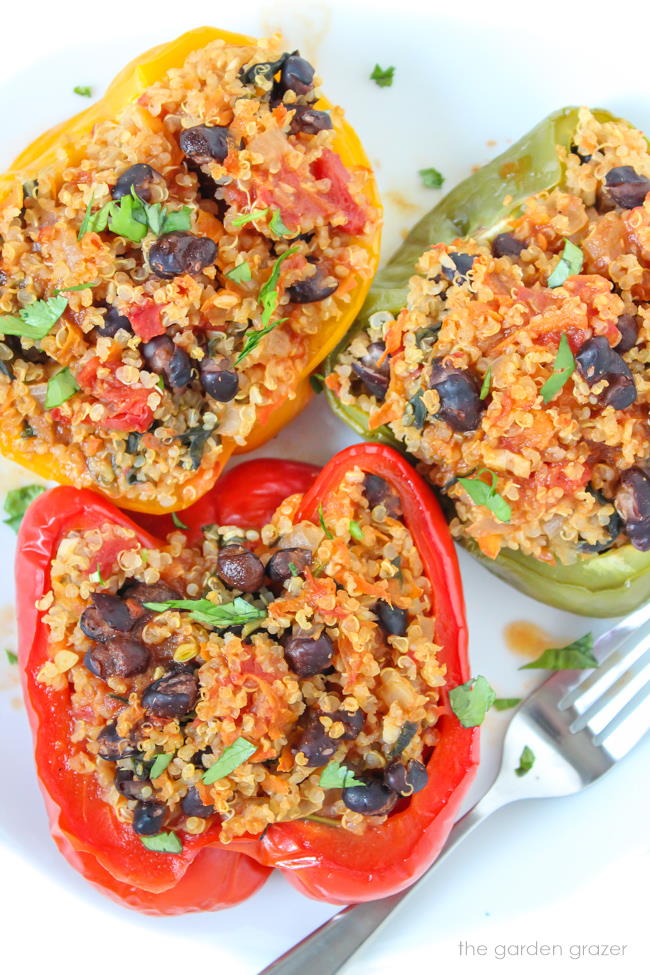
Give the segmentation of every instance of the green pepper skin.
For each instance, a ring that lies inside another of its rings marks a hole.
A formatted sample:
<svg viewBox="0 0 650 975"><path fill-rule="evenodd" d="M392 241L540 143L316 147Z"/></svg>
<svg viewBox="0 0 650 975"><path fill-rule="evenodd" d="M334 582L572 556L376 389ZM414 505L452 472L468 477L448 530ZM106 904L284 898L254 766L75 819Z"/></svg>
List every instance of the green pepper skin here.
<svg viewBox="0 0 650 975"><path fill-rule="evenodd" d="M406 303L409 280L422 253L434 244L469 236L479 239L490 239L500 232L529 196L556 187L564 174L555 148L559 145L570 147L578 119L578 108L568 107L551 114L510 148L459 184L419 221L403 244L376 277L359 316L344 341L331 355L327 363L327 372L331 371L337 356L355 333L366 328L371 315L382 310L396 315ZM484 557L471 540L461 539L461 544L489 570L524 593L544 603L581 615L607 618L629 613L650 598L650 552L641 552L629 545L583 559L571 566L551 565L516 551L505 550L494 560ZM332 391L325 387L329 404L335 413L364 438L389 444L403 450L386 426L368 431L367 414L355 407L343 406ZM598 120L620 121L606 110L598 109L592 111ZM512 199L506 207L503 202L508 195Z"/></svg>

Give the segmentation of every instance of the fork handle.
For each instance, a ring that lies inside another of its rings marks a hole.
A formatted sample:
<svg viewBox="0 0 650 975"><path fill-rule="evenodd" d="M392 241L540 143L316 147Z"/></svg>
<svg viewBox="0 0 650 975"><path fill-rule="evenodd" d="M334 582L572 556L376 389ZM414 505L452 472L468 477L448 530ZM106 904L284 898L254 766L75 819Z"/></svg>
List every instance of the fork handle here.
<svg viewBox="0 0 650 975"><path fill-rule="evenodd" d="M408 888L391 896L346 907L328 920L264 969L258 975L303 975L306 971L311 975L335 975L357 950L363 946L384 924L396 908L402 904L430 874L476 826L507 801L498 797L495 790L491 789L453 828L444 847L434 863L419 880Z"/></svg>

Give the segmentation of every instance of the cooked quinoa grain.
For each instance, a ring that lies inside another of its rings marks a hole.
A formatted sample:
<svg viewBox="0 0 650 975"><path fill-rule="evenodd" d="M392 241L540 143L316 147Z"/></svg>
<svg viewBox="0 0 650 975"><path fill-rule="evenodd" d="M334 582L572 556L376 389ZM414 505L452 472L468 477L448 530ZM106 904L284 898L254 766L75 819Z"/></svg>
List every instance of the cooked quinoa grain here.
<svg viewBox="0 0 650 975"><path fill-rule="evenodd" d="M323 504L323 519L331 539L318 522L293 522L302 496L287 498L255 539L245 539L238 528L209 528L200 547L190 548L181 532L170 535L163 549L143 550L133 531L107 523L85 531L72 531L61 540L51 566L51 589L40 603L49 632L49 658L37 676L42 683L70 693L70 738L78 746L71 760L77 769L97 779L103 799L141 836L167 829L195 834L219 823L224 842L244 834L258 835L271 823L315 816L355 832L389 814L395 803L427 785L426 762L436 743L440 690L445 684L445 667L439 663L429 585L414 540L400 515L391 490L384 482L383 502L376 504L378 480L353 469ZM264 569L254 592L223 581L223 554L233 547L259 561ZM99 563L106 565L101 585L92 580ZM290 553L288 573L271 570L284 563L283 553Z"/></svg>
<svg viewBox="0 0 650 975"><path fill-rule="evenodd" d="M278 36L240 47L218 40L193 53L112 120L98 121L79 152L79 161L66 167L50 165L27 183L17 176L0 201L0 421L15 437L27 465L50 456L67 481L140 505L154 501L164 509L196 500L195 474L222 464L226 443L242 445L271 409L292 397L313 353L314 338L326 322L342 315L371 264L367 243L377 229L378 215L368 201L369 170L347 171L335 149L342 111L313 113L319 82L307 61L283 52Z"/></svg>
<svg viewBox="0 0 650 975"><path fill-rule="evenodd" d="M407 306L397 315L373 314L368 331L355 335L327 382L343 405L358 405L369 415L371 429L384 425L418 459L429 478L453 500L455 509L451 532L474 541L485 555L495 558L502 548L517 549L544 561L568 563L628 542L643 550L650 548L650 432L647 419L650 402L650 218L650 155L644 134L623 123L598 122L587 109L581 109L572 151L559 150L566 172L561 187L529 198L518 215L492 240L464 239L432 247L422 255L410 283Z"/></svg>

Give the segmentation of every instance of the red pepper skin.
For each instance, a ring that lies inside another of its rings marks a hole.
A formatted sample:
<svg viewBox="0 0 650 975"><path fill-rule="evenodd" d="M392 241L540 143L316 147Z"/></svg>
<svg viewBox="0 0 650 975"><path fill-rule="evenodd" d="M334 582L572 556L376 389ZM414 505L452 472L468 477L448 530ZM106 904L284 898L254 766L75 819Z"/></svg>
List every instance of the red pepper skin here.
<svg viewBox="0 0 650 975"><path fill-rule="evenodd" d="M172 855L148 851L129 827L119 822L108 805L99 796L93 775L84 775L70 767L70 759L81 747L70 742L69 689L58 691L40 684L35 678L47 658L48 632L34 603L50 588L50 564L62 535L70 529L96 526L107 522L135 529L141 542L148 547L160 545L111 504L90 491L58 486L39 497L26 513L19 532L16 583L18 599L19 660L24 697L34 738L36 765L54 840L66 859L101 891L124 905L151 914L175 914L190 911L213 910L239 902L254 893L267 879L269 870L247 857L218 845L218 824L199 836L185 836L182 854Z"/></svg>
<svg viewBox="0 0 650 975"><path fill-rule="evenodd" d="M260 528L269 521L279 504L289 496L296 493L304 494L312 484L320 470L318 466L299 461L279 460L275 458L261 458L245 462L227 471L220 479L215 487L191 506L178 514L180 521L187 526L186 536L191 544L202 540L202 527L211 524L240 526L246 528ZM171 515L152 515L135 512L132 517L138 524L159 537L166 537L169 532L179 529L174 524Z"/></svg>
<svg viewBox="0 0 650 975"><path fill-rule="evenodd" d="M271 866L279 867L290 882L305 895L332 903L344 904L380 898L399 891L421 876L439 853L458 814L459 806L474 776L478 763L478 728L464 729L448 705L448 689L467 681L470 675L467 651L467 629L461 581L454 547L444 517L430 489L403 457L390 447L378 444L359 444L342 451L328 462L303 499L295 520L308 519L318 521L318 506L337 485L346 472L355 467L383 477L401 497L405 521L417 545L435 598L436 636L447 671L448 685L443 691L444 712L436 725L441 736L428 763L429 785L410 799L408 806L379 826L368 826L362 836L308 820L270 825L261 840L244 839L229 844Z"/></svg>
<svg viewBox="0 0 650 975"><path fill-rule="evenodd" d="M67 740L57 740L68 730L65 712L34 679L46 657L45 630L31 606L49 587L49 565L58 537L87 510L91 524L105 519L132 526L130 519L90 492L59 487L35 500L21 527L18 580L21 663L25 693L36 738L37 762L57 843L73 865L112 896L141 910L160 914L210 908L241 900L262 884L265 876L250 873L257 864L243 856L226 878L226 859L213 875L206 856L231 857L218 846L218 827L199 837L186 837L182 857L148 854L126 826L123 834L108 806L96 798L88 776L68 787L65 763ZM424 872L442 848L478 764L478 729L464 729L450 710L446 687L442 695L443 712L437 726L440 737L428 763L429 785L380 826L369 826L362 836L308 821L274 824L261 837L244 837L229 844L227 850L248 854L264 868L278 867L303 894L334 904L375 899L404 889ZM435 597L436 633L450 688L468 680L467 633L461 584L454 548L444 519L428 486L394 449L377 444L360 444L337 454L316 477L313 466L272 459L249 461L232 470L201 502L181 514L181 518L199 538L201 525L212 522L260 528L287 494L306 492L295 519L318 520L318 506L354 466L385 478L402 500L405 521L415 540ZM201 896L211 899L208 884L202 887L202 873L211 877L219 903L201 903ZM192 855L197 856L182 881L176 876ZM145 519L159 534L166 517ZM157 541L139 530L145 545L155 545ZM63 799L56 788L60 777L64 778ZM84 824L91 810L91 838ZM202 894L193 891L194 876ZM178 859L178 871L167 863Z"/></svg>

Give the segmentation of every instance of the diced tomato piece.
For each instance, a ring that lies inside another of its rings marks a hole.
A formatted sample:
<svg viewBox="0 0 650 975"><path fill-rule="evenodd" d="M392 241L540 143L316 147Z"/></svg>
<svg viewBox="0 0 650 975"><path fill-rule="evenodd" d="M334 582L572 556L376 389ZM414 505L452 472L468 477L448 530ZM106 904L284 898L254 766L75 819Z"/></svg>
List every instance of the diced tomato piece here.
<svg viewBox="0 0 650 975"><path fill-rule="evenodd" d="M350 234L360 234L365 226L366 215L363 208L357 204L349 191L348 186L351 177L338 155L329 149L324 149L321 155L312 165L312 173L318 179L328 179L331 185L326 197L334 209L343 211L347 218L346 223L339 228Z"/></svg>
<svg viewBox="0 0 650 975"><path fill-rule="evenodd" d="M85 392L89 393L106 407L107 415L97 424L107 430L142 432L146 432L153 420L153 412L148 403L150 390L137 386L128 386L120 382L112 373L106 377L97 378L97 371L101 362L95 356L77 374L77 382ZM106 368L115 369L120 363L105 363Z"/></svg>
<svg viewBox="0 0 650 975"><path fill-rule="evenodd" d="M165 327L162 322L160 313L162 306L152 301L148 300L144 302L130 305L127 310L127 316L132 325L134 333L144 341L148 341L153 338L165 333Z"/></svg>
<svg viewBox="0 0 650 975"><path fill-rule="evenodd" d="M110 534L103 540L100 550L92 557L89 568L90 575L99 571L102 580L109 577L117 570L116 559L120 552L138 547L138 540L134 537L130 539Z"/></svg>

